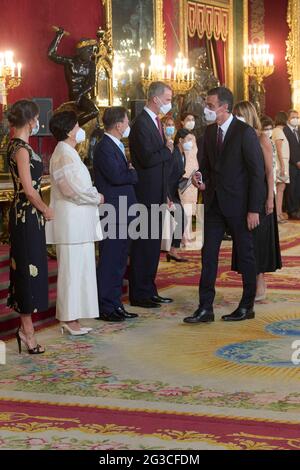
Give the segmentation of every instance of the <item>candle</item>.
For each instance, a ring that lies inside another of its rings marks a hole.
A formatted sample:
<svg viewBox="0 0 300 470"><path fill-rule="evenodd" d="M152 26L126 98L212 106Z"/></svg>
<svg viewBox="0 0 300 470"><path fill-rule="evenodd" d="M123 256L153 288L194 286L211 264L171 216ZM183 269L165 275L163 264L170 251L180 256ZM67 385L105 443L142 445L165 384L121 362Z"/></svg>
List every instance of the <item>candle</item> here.
<svg viewBox="0 0 300 470"><path fill-rule="evenodd" d="M20 63L17 64L18 76L17 74L18 78L21 78L21 74L22 64Z"/></svg>
<svg viewBox="0 0 300 470"><path fill-rule="evenodd" d="M167 77L165 77L169 80L171 79L172 67L169 65L167 65Z"/></svg>
<svg viewBox="0 0 300 470"><path fill-rule="evenodd" d="M194 81L195 77L195 69L193 66L191 69L191 80Z"/></svg>
<svg viewBox="0 0 300 470"><path fill-rule="evenodd" d="M152 67L150 64L148 71L148 79L151 80L152 76Z"/></svg>
<svg viewBox="0 0 300 470"><path fill-rule="evenodd" d="M174 70L173 74L174 72L174 80L178 79L177 78L177 67L175 67Z"/></svg>
<svg viewBox="0 0 300 470"><path fill-rule="evenodd" d="M143 62L141 65L141 77L144 78L145 69L145 65Z"/></svg>
<svg viewBox="0 0 300 470"><path fill-rule="evenodd" d="M128 71L129 79L129 83L132 83L132 80L133 70L129 69Z"/></svg>
<svg viewBox="0 0 300 470"><path fill-rule="evenodd" d="M15 75L15 65L13 62L11 65L11 77L14 77Z"/></svg>
<svg viewBox="0 0 300 470"><path fill-rule="evenodd" d="M2 65L0 61L0 79L2 76Z"/></svg>
<svg viewBox="0 0 300 470"><path fill-rule="evenodd" d="M275 55L271 54L269 56L269 65L272 66L274 65L274 56Z"/></svg>

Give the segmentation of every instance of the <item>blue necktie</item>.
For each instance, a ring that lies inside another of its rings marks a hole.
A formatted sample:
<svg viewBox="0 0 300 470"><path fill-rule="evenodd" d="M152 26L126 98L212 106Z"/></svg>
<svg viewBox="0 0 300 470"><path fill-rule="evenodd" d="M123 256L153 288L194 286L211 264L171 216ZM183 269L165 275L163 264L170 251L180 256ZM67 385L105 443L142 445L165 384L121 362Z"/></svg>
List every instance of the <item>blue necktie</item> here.
<svg viewBox="0 0 300 470"><path fill-rule="evenodd" d="M123 154L124 158L126 161L127 164L127 160L125 152L125 147L124 145L120 140L119 147L121 150Z"/></svg>

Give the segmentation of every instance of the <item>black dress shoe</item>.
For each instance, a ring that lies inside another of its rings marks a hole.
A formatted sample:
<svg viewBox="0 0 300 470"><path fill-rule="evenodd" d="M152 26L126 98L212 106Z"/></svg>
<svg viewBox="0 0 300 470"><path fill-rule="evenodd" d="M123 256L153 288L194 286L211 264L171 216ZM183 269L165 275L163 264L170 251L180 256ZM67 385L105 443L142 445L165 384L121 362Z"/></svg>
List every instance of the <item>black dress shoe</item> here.
<svg viewBox="0 0 300 470"><path fill-rule="evenodd" d="M121 317L124 317L124 319L130 319L138 317L138 314L134 313L127 312L123 306L115 309L116 313Z"/></svg>
<svg viewBox="0 0 300 470"><path fill-rule="evenodd" d="M158 295L154 296L152 296L150 300L155 303L161 304L172 303L173 301L173 299L169 298L165 298Z"/></svg>
<svg viewBox="0 0 300 470"><path fill-rule="evenodd" d="M238 307L234 312L228 315L226 315L222 316L222 320L227 321L239 321L256 318L255 317L255 313L253 309L254 308L244 308Z"/></svg>
<svg viewBox="0 0 300 470"><path fill-rule="evenodd" d="M145 299L143 300L131 300L130 302L131 306L137 306L143 308L160 308L161 305L158 303L156 303L149 299Z"/></svg>
<svg viewBox="0 0 300 470"><path fill-rule="evenodd" d="M100 313L98 319L101 320L109 322L120 322L125 321L125 317L120 315L115 310L114 312L108 313Z"/></svg>
<svg viewBox="0 0 300 470"><path fill-rule="evenodd" d="M205 323L214 322L214 314L212 310L202 309L204 308L198 308L194 313L192 316L184 318L183 322L191 324L198 323Z"/></svg>

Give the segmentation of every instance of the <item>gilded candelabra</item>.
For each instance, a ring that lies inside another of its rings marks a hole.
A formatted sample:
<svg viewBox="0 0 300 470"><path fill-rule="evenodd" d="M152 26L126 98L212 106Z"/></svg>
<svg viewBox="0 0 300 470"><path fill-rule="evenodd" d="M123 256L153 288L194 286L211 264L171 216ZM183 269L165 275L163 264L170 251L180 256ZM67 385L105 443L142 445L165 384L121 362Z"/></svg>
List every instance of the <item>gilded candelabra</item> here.
<svg viewBox="0 0 300 470"><path fill-rule="evenodd" d="M18 87L21 83L22 78L21 77L21 73L22 67L21 63L15 64L14 59L14 55L12 51L7 51L5 52L0 52L0 93L2 96L2 100L3 108L6 109L7 107L7 102L8 90Z"/></svg>
<svg viewBox="0 0 300 470"><path fill-rule="evenodd" d="M270 54L269 50L270 46L265 44L261 45L254 44L252 45L248 45L248 49L244 56L244 71L247 76L253 78L255 85L254 89L252 93L251 101L254 103L259 114L262 114L263 109L262 103L264 96L265 91L263 83L264 79L273 74L274 70L274 55Z"/></svg>
<svg viewBox="0 0 300 470"><path fill-rule="evenodd" d="M151 55L150 60L150 64L145 71L145 64L141 63L141 82L145 91L146 92L153 81L162 81L169 85L172 88L174 95L185 95L194 86L195 80L195 71L194 67L190 68L188 64L188 59L184 58L180 52L175 61L175 66L165 65L165 60L163 55Z"/></svg>

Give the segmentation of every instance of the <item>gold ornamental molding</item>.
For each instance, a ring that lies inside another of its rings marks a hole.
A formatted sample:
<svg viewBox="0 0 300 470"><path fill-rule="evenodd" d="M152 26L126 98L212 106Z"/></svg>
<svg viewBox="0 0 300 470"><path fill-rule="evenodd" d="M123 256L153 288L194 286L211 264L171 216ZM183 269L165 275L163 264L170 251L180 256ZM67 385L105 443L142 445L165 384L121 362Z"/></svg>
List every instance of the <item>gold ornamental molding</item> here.
<svg viewBox="0 0 300 470"><path fill-rule="evenodd" d="M287 21L290 31L288 36L286 53L286 58L289 77L290 82L292 91L292 104L294 108L300 111L300 25L299 21L300 15L300 0L289 0L288 5L287 17Z"/></svg>
<svg viewBox="0 0 300 470"><path fill-rule="evenodd" d="M188 56L188 37L197 34L201 38L205 33L209 39L214 37L225 42L227 46L226 81L227 86L234 91L234 51L233 28L234 21L233 14L233 0L179 0L179 18L180 50L186 56Z"/></svg>
<svg viewBox="0 0 300 470"><path fill-rule="evenodd" d="M229 28L229 10L227 9L216 6L203 4L192 1L188 1L187 7L188 27L188 33L190 37L194 37L196 33L201 40L205 34L209 40L213 37L217 40L221 39L225 42L228 36Z"/></svg>

